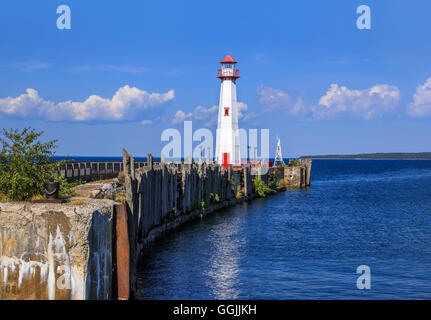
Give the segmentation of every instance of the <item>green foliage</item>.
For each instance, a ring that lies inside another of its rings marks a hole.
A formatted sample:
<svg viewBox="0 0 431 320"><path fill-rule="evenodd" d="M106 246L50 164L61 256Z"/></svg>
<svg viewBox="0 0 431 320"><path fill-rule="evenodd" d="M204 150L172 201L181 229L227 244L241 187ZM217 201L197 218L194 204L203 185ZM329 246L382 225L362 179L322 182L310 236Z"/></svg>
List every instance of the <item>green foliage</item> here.
<svg viewBox="0 0 431 320"><path fill-rule="evenodd" d="M268 185L273 188L279 187L280 181L284 179L283 178L284 171L278 168L282 168L284 166L278 166L280 167L275 167L273 171L272 169L270 176L269 174L269 181Z"/></svg>
<svg viewBox="0 0 431 320"><path fill-rule="evenodd" d="M59 196L60 198L64 197L71 196L74 194L73 188L78 185L81 184L85 183L85 181L78 180L71 183L68 182L64 176L56 176L52 179L55 181L60 183L59 190Z"/></svg>
<svg viewBox="0 0 431 320"><path fill-rule="evenodd" d="M282 178L280 181L279 179L278 186L280 188L284 188L285 186L285 182Z"/></svg>
<svg viewBox="0 0 431 320"><path fill-rule="evenodd" d="M272 187L275 187L277 183L277 177L275 175L271 175L269 178L269 182L268 185Z"/></svg>
<svg viewBox="0 0 431 320"><path fill-rule="evenodd" d="M120 202L124 202L126 200L126 196L124 192L120 192L116 194L115 197L115 201Z"/></svg>
<svg viewBox="0 0 431 320"><path fill-rule="evenodd" d="M210 200L213 200L213 198L215 202L220 202L220 196L218 194L210 193Z"/></svg>
<svg viewBox="0 0 431 320"><path fill-rule="evenodd" d="M265 197L268 192L274 192L274 190L273 190L266 185L261 179L259 176L256 176L253 181L253 183L254 191L257 192L260 197Z"/></svg>
<svg viewBox="0 0 431 320"><path fill-rule="evenodd" d="M53 157L57 140L52 140L44 143L37 140L44 132L36 132L33 128L27 127L20 132L16 129L2 130L3 138L0 138L2 146L0 154L0 191L8 200L19 201L31 199L33 196L44 195L44 183L53 179L57 179L60 183L60 192L66 193L70 191L67 181L60 179L56 177L57 168L64 165L65 161L54 162Z"/></svg>
<svg viewBox="0 0 431 320"><path fill-rule="evenodd" d="M236 190L235 196L237 200L238 199L241 198L243 194L242 189L243 188L238 187Z"/></svg>
<svg viewBox="0 0 431 320"><path fill-rule="evenodd" d="M201 209L203 209L203 210L207 208L208 206L208 204L204 201L202 201L201 204Z"/></svg>
<svg viewBox="0 0 431 320"><path fill-rule="evenodd" d="M290 159L289 161L289 165L298 165L299 163L299 161L294 159Z"/></svg>

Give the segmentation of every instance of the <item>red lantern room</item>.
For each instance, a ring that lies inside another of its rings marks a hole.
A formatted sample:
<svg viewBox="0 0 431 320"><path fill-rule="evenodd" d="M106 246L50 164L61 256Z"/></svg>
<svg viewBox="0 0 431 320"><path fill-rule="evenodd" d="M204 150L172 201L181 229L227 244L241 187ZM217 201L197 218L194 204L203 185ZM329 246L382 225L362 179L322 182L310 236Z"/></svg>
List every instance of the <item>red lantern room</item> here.
<svg viewBox="0 0 431 320"><path fill-rule="evenodd" d="M235 59L234 59L229 55L228 55L220 62L222 65L221 69L218 70L218 74L217 78L226 79L230 79L235 80L240 77L239 75L239 71L235 66L237 62Z"/></svg>

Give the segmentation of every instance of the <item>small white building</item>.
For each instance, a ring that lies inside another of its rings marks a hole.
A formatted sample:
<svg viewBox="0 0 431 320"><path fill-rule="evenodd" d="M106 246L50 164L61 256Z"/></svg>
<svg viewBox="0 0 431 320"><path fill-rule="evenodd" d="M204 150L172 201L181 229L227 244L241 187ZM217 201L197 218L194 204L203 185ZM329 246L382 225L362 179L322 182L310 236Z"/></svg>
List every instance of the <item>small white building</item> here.
<svg viewBox="0 0 431 320"><path fill-rule="evenodd" d="M236 61L228 54L221 62L221 69L218 70L218 75L217 77L221 79L221 85L219 106L217 131L216 138L216 149L215 158L217 163L225 165L226 167L230 164L237 165L241 165L240 144L240 140L238 122L238 112L236 92L236 81L239 77L239 71L236 67Z"/></svg>

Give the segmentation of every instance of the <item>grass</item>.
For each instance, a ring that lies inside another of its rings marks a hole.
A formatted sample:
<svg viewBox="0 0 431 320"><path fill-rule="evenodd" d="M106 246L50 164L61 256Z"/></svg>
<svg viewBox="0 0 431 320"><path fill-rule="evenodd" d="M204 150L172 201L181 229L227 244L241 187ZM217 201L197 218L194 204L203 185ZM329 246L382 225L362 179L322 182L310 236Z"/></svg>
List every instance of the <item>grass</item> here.
<svg viewBox="0 0 431 320"><path fill-rule="evenodd" d="M115 201L122 202L126 200L126 196L125 193L121 192L120 192L118 193L117 193L115 197Z"/></svg>
<svg viewBox="0 0 431 320"><path fill-rule="evenodd" d="M68 201L67 204L72 205L82 205L86 203L86 200L84 199L72 199Z"/></svg>
<svg viewBox="0 0 431 320"><path fill-rule="evenodd" d="M42 200L46 199L46 196L40 195L35 195L29 200L32 201Z"/></svg>

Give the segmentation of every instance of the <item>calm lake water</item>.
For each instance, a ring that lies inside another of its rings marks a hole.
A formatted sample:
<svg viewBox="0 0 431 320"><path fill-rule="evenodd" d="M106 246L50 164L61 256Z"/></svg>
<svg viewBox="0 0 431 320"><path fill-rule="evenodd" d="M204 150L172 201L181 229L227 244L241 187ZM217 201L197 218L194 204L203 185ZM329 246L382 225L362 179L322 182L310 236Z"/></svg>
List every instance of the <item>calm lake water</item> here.
<svg viewBox="0 0 431 320"><path fill-rule="evenodd" d="M190 223L151 246L140 261L137 299L378 299L431 298L431 160L408 161L384 160L313 160L312 185L309 189L289 191L263 199L239 205ZM358 290L356 268L360 265L368 265L371 270L371 290Z"/></svg>

